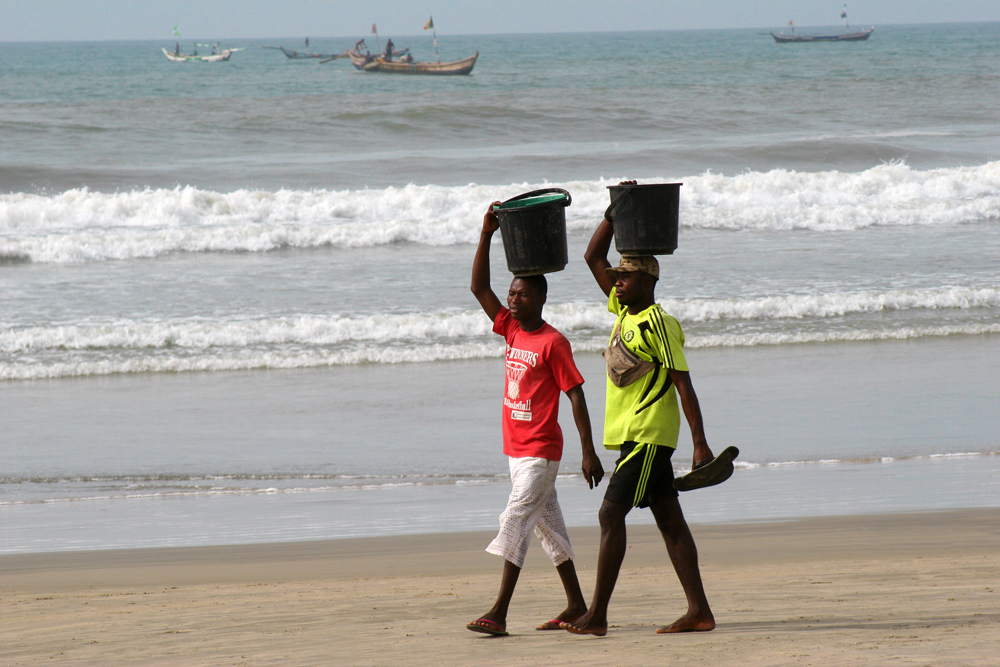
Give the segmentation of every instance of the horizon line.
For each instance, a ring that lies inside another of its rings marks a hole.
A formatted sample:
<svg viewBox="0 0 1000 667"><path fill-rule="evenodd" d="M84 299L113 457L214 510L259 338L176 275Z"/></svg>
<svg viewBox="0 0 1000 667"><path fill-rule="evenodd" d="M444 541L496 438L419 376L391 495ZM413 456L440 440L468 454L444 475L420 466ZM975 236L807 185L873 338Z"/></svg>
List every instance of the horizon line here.
<svg viewBox="0 0 1000 667"><path fill-rule="evenodd" d="M745 27L614 30L589 30L571 31L474 33L446 33L437 37L482 37L544 35L576 35L673 33L723 31L740 31L784 29L786 26L771 27L765 26ZM292 35L278 36L207 37L197 36L179 38L175 36L163 37L88 39L44 39L0 40L0 44L55 43L90 43L163 41L220 40L228 41L237 40L249 40L302 39L304 36ZM941 25L981 25L996 24L1000 21L949 21L873 24L872 27L926 26ZM309 39L357 39L358 33L344 35L308 35ZM410 37L425 36L425 30L412 33L385 33L386 36ZM797 29L829 28L833 26L842 27L838 24L796 25ZM856 27L867 26L867 23L858 23Z"/></svg>

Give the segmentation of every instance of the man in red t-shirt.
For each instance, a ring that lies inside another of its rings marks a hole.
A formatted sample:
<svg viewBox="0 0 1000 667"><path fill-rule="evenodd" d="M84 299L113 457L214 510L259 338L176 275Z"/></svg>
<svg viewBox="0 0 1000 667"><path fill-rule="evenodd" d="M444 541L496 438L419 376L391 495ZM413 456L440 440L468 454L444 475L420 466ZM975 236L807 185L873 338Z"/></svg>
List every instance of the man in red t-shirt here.
<svg viewBox="0 0 1000 667"><path fill-rule="evenodd" d="M560 392L565 392L570 400L583 451L582 471L591 489L603 478L603 467L593 445L589 415L582 387L583 379L573 360L571 348L566 338L541 318L548 285L543 275L515 277L511 283L505 308L491 288L489 254L491 240L500 223L493 210L494 202L484 217L483 227L472 271L472 292L494 324L493 331L506 339L505 367L506 375L503 415L504 453L509 456L512 490L507 507L500 517L500 532L486 550L505 559L500 591L495 605L484 615L466 626L469 630L494 635L506 635L506 619L509 603L522 567L532 532L539 537L544 550L557 568L569 602L565 611L536 629L560 630L560 622L574 620L587 610L573 562L573 554L555 490L555 481L562 453L563 437L557 420Z"/></svg>

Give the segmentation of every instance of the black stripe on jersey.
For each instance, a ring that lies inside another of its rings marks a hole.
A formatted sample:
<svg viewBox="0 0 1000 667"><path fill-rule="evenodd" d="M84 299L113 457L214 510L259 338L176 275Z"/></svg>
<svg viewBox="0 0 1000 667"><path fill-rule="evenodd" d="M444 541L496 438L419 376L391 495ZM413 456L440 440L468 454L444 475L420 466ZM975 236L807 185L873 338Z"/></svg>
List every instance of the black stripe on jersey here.
<svg viewBox="0 0 1000 667"><path fill-rule="evenodd" d="M665 373L663 385L653 398L649 401L641 406L634 414L638 414L654 404L666 395L672 385L672 379L669 375L669 373ZM650 388L654 385L650 384Z"/></svg>
<svg viewBox="0 0 1000 667"><path fill-rule="evenodd" d="M653 374L639 400L640 404L644 401L656 385L659 378L659 371L662 364L661 360L655 354L656 350L655 346L651 344L647 336L647 332L652 333L652 329L648 321L643 321L637 326L646 349L649 350L649 355L655 366L653 370Z"/></svg>
<svg viewBox="0 0 1000 667"><path fill-rule="evenodd" d="M655 346L651 344L647 336L647 332L652 333L652 327L648 321L639 322L638 329L646 348L649 350L648 354L654 362L659 363L660 361L656 355L656 350Z"/></svg>
<svg viewBox="0 0 1000 667"><path fill-rule="evenodd" d="M669 368L675 368L672 352L664 321L662 317L662 312L654 309L650 314L650 320L657 334L662 342L667 357L665 361Z"/></svg>
<svg viewBox="0 0 1000 667"><path fill-rule="evenodd" d="M661 311L655 310L651 310L649 318L651 333L658 336L662 342L665 351L667 355L666 364L667 370L664 374L663 384L651 400L641 405L635 414L638 414L655 403L666 395L672 385L672 379L669 374L669 369L674 368L673 360L664 322L663 321ZM647 393L655 384L651 382L647 389ZM655 347L649 344L647 339L647 345L655 351ZM640 401L646 399L645 393ZM659 363L656 370L659 371Z"/></svg>
<svg viewBox="0 0 1000 667"><path fill-rule="evenodd" d="M657 362L652 372L652 375L648 383L639 400L640 403L645 400L650 392L655 386L659 378L659 371L661 365Z"/></svg>

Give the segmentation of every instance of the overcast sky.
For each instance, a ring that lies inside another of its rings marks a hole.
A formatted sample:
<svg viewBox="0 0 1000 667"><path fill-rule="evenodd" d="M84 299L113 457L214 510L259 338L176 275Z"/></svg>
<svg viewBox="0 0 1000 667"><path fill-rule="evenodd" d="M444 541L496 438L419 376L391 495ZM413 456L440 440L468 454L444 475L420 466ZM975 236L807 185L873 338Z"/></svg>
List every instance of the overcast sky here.
<svg viewBox="0 0 1000 667"><path fill-rule="evenodd" d="M844 3L831 0L567 0L370 0L366 2L320 0L0 0L0 41L31 41L173 39L173 26L178 24L183 38L253 38L307 36L353 37L366 35L374 22L383 36L417 34L432 14L438 34L620 31L728 28L775 28L785 26L791 18L797 26L836 25ZM860 0L846 3L851 25L1000 21L1000 0L960 0L954 3L937 0Z"/></svg>

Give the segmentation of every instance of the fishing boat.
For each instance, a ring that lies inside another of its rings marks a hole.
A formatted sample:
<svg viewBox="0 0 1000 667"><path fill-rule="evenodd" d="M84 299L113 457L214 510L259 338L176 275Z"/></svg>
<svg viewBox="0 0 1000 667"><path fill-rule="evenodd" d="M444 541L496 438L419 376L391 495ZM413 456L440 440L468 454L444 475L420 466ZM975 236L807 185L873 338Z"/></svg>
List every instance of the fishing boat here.
<svg viewBox="0 0 1000 667"><path fill-rule="evenodd" d="M845 21L845 27L847 32L841 34L808 36L795 34L793 21L789 20L788 25L791 29L791 34L787 35L782 31L779 35L769 31L776 43L824 42L866 41L874 31L874 27L856 32L850 32L850 26L847 11L847 5L845 3L839 17Z"/></svg>
<svg viewBox="0 0 1000 667"><path fill-rule="evenodd" d="M213 62L228 61L233 53L244 49L238 48L219 50L218 44L209 45L201 44L196 44L191 54L184 54L179 52L179 45L171 52L164 48L162 49L165 56L170 60L174 62ZM212 49L211 53L204 55L198 55L197 46L208 47Z"/></svg>
<svg viewBox="0 0 1000 667"><path fill-rule="evenodd" d="M327 59L329 60L341 58L345 58L346 54L330 54L307 52L302 52L291 49L287 49L282 46L276 47L262 47L265 48L279 50L289 59Z"/></svg>
<svg viewBox="0 0 1000 667"><path fill-rule="evenodd" d="M360 62L369 63L376 59L376 56L372 56L369 51L364 39L360 39L354 46L353 50L348 50L344 53L335 55L321 61L321 63L325 63L335 59L346 58L350 58L357 69L364 69L364 67L356 64ZM405 59L409 58L409 46L399 50L392 47L392 58ZM360 52L363 47L365 52Z"/></svg>
<svg viewBox="0 0 1000 667"><path fill-rule="evenodd" d="M380 56L375 56L350 51L346 51L346 55L357 69L370 72L406 74L441 75L468 75L472 70L479 55L477 50L471 57L451 62L421 62L413 61L411 57L404 57L399 60L386 60Z"/></svg>
<svg viewBox="0 0 1000 667"><path fill-rule="evenodd" d="M402 74L439 75L468 75L472 71L479 54L477 50L473 56L457 61L442 63L438 54L438 62L415 62L406 48L401 53L402 57L395 61L392 57L398 53L394 51L391 39L386 42L386 53L391 55L387 58L382 55L362 54L360 49L364 44L363 38L357 42L353 51L347 50L346 54L357 69L369 72L376 72ZM424 30L432 30L434 47L437 53L438 44L433 16L424 26ZM373 23L372 32L378 40L377 27Z"/></svg>
<svg viewBox="0 0 1000 667"><path fill-rule="evenodd" d="M867 40L871 35L875 28L873 27L859 32L830 35L820 35L812 36L791 34L787 35L783 32L779 34L769 33L777 43L819 42L861 41Z"/></svg>

